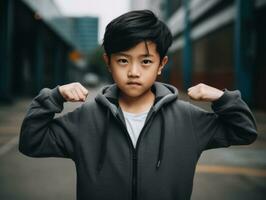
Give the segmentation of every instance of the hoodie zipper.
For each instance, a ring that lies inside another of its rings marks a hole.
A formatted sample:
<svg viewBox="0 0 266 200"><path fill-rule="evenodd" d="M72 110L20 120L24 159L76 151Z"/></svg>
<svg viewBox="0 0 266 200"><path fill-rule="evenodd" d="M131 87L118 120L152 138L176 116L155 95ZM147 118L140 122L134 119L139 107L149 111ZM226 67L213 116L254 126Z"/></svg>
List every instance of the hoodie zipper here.
<svg viewBox="0 0 266 200"><path fill-rule="evenodd" d="M121 117L117 116L116 117L120 122L121 123L123 128L126 133L128 140L129 141L132 152L133 169L132 174L132 200L137 200L137 165L138 159L137 155L138 149L139 144L144 131L148 123L151 119L153 116L154 112L152 110L152 114L151 112L150 116L147 116L148 118L141 131L139 135L139 137L137 141L136 147L135 149L131 139L126 127L124 123L120 118Z"/></svg>
<svg viewBox="0 0 266 200"><path fill-rule="evenodd" d="M133 153L133 165L132 180L132 200L136 200L137 198L137 152L134 148Z"/></svg>

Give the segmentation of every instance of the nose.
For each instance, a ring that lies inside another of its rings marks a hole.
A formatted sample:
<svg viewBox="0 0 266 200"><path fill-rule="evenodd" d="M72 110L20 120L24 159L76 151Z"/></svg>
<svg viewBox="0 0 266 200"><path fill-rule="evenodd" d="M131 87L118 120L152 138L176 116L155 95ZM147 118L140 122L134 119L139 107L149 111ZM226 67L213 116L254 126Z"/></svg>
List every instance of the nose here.
<svg viewBox="0 0 266 200"><path fill-rule="evenodd" d="M140 72L139 67L137 64L132 64L129 69L128 72L128 77L139 77L140 76Z"/></svg>

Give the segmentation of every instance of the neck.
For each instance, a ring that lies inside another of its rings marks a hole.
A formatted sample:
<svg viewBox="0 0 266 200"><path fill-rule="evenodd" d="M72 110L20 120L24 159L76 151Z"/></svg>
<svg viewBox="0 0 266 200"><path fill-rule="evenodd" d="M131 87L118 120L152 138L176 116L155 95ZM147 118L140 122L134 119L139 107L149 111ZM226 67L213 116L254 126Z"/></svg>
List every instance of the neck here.
<svg viewBox="0 0 266 200"><path fill-rule="evenodd" d="M155 96L151 90L149 90L144 94L140 96L136 97L129 97L125 95L121 94L119 100L119 104L122 109L123 110L127 112L136 113L138 113L146 111L151 108L154 102Z"/></svg>

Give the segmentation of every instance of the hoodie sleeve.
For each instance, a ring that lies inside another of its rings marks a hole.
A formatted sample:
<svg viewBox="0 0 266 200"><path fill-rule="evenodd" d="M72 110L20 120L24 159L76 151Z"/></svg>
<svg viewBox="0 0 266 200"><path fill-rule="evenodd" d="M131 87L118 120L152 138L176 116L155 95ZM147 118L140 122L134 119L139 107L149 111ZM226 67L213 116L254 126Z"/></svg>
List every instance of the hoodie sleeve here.
<svg viewBox="0 0 266 200"><path fill-rule="evenodd" d="M191 113L192 125L197 138L200 152L207 149L218 148L223 147L227 147L231 145L245 145L250 144L256 140L257 136L257 128L255 120L250 110L245 102L241 99L241 95L238 90L230 91L224 88L224 94L220 98L215 101L211 105L213 112L208 112L198 107L191 104Z"/></svg>
<svg viewBox="0 0 266 200"><path fill-rule="evenodd" d="M19 151L24 154L33 157L60 157L73 158L74 136L78 130L77 124L79 121L79 108L60 117L54 118L55 113L60 113L63 109L64 98L61 95L59 91L59 86L51 90L47 88L42 89L37 97L35 97L30 105L22 124L20 131L19 147Z"/></svg>

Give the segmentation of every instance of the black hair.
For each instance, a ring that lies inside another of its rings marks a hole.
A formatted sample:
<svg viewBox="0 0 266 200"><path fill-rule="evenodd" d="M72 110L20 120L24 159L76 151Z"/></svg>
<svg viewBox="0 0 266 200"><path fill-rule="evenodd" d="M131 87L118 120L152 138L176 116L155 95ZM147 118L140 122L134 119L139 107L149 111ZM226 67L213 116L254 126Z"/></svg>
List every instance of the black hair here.
<svg viewBox="0 0 266 200"><path fill-rule="evenodd" d="M139 43L143 41L145 42L150 41L154 42L156 45L156 49L160 56L160 60L163 59L172 43L172 35L169 29L162 21L158 19L152 11L148 10L134 10L126 13L112 20L106 27L102 45L103 45L105 52L110 59L111 54L116 53L127 50L135 46Z"/></svg>

